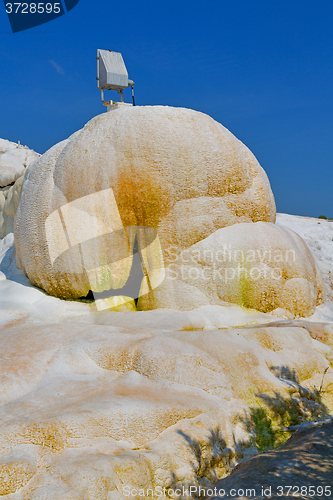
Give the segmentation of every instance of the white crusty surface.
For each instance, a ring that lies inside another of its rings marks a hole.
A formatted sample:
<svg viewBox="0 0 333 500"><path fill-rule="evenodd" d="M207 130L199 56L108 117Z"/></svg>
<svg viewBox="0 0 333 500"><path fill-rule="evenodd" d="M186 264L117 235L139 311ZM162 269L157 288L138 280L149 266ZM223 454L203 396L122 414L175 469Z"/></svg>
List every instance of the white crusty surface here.
<svg viewBox="0 0 333 500"><path fill-rule="evenodd" d="M73 247L67 252L60 252L66 243L60 223L52 229L53 250L50 258L50 239L45 228L46 220L58 209L77 200L88 200L89 207L74 211L65 222L72 226L87 228L87 210L90 218L98 219L101 208L98 204L100 193L111 188L115 198L116 210L124 228L131 226L143 226L156 229L165 260L167 247L174 244L187 248L220 228L240 222L275 221L275 204L267 176L251 152L225 128L206 115L189 109L155 106L137 106L118 109L98 116L87 123L83 130L49 150L26 174L21 201L16 217L15 236L19 263L31 281L53 295L65 298L85 296L91 287L78 247ZM99 252L113 253L106 238L99 240ZM114 276L105 282L105 289L116 286ZM52 255L61 255L56 262L52 262ZM35 192L41 193L36 200ZM92 199L97 208L92 208Z"/></svg>
<svg viewBox="0 0 333 500"><path fill-rule="evenodd" d="M15 493L14 500L61 499L65 489L69 498L93 498L107 498L113 492L120 499L126 498L124 486L152 488L191 484L208 485L225 473L251 449L251 439L246 424L246 416L258 393L266 394L275 391L286 396L295 385L289 377L279 378L278 367L288 367L290 374L295 373L301 383L319 376L328 368L327 379L333 380L327 357L332 357L332 350L327 346L327 354L314 349L309 333L303 328L292 327L185 331L127 328L73 323L30 325L22 319L0 329L0 348L1 393L0 466L5 471L11 468L10 477L0 479L0 494ZM45 493L52 484L52 498Z"/></svg>
<svg viewBox="0 0 333 500"><path fill-rule="evenodd" d="M25 146L8 141L9 140L0 139L0 188L14 183L20 176L24 174L25 169L29 164L40 156L32 150Z"/></svg>
<svg viewBox="0 0 333 500"><path fill-rule="evenodd" d="M24 175L26 167L41 156L28 148L6 140L0 139L0 239L13 231L14 221L15 214L19 204Z"/></svg>
<svg viewBox="0 0 333 500"><path fill-rule="evenodd" d="M126 500L128 488L143 489L140 498L150 498L147 489L171 488L195 486L212 487L215 481L229 472L237 462L254 452L253 441L246 424L250 406L258 405L257 394L285 397L292 394L294 402L300 388L295 379L305 388L320 387L325 370L323 393L332 411L333 363L333 308L328 304L319 306L310 321L298 320L279 321L274 315L230 305L204 305L191 311L175 311L170 309L130 312L96 311L92 304L55 298L32 286L24 274L16 268L14 238L12 232L0 241L0 495L6 500ZM314 402L302 396L300 403L310 409ZM313 238L318 238L318 229L314 228Z"/></svg>
<svg viewBox="0 0 333 500"><path fill-rule="evenodd" d="M285 214L277 214L277 225L290 229L300 235L307 244L311 251L315 259L323 278L325 285L325 289L327 297L330 301L333 301L333 221L322 219L296 216Z"/></svg>

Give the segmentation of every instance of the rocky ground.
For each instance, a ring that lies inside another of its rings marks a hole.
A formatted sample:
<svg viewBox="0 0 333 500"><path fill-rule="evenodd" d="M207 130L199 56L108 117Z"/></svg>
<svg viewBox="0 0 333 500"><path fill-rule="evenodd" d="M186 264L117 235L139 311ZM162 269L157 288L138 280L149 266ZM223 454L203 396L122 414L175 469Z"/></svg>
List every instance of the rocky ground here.
<svg viewBox="0 0 333 500"><path fill-rule="evenodd" d="M333 421L307 429L300 429L288 440L286 444L278 449L256 455L238 465L228 477L217 482L214 486L218 493L209 496L210 500L231 497L238 499L253 498L262 500L268 498L276 500L282 497L287 498L316 499L333 498Z"/></svg>
<svg viewBox="0 0 333 500"><path fill-rule="evenodd" d="M255 452L255 439L259 444L266 438L261 429L253 428L253 407L267 408L275 419L278 431L286 424L326 417L328 409L332 408L333 311L329 304L318 307L313 317L302 319L283 319L230 305L200 307L192 311L159 310L135 312L98 312L89 303L59 300L32 286L15 264L14 238L9 234L1 242L0 316L1 328L1 459L2 495L4 499L26 500L73 499L124 499L125 486L140 490L187 487L211 488L218 479L228 474L236 464ZM275 431L267 437L275 444L289 436ZM321 397L314 391L321 387L325 372ZM282 421L278 415L285 408Z"/></svg>

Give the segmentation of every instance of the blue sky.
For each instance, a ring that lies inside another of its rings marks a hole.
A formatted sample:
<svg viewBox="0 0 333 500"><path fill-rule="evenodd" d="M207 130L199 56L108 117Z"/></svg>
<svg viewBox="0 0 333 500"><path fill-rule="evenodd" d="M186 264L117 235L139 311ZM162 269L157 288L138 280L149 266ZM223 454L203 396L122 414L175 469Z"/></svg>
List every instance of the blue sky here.
<svg viewBox="0 0 333 500"><path fill-rule="evenodd" d="M211 0L192 2L186 0L152 1L122 1L80 0L77 6L65 15L39 27L15 34L11 33L4 6L0 3L0 97L0 137L25 144L41 153L83 126L89 119L104 111L96 84L96 52L98 48L122 52L131 79L135 81L136 104L157 104L192 108L208 114L221 123L250 148L268 174L279 211L293 214L315 216L322 214L333 217L333 2L329 0L308 1L291 0ZM125 90L125 100L130 101L130 90ZM117 100L117 93L110 93L109 98Z"/></svg>

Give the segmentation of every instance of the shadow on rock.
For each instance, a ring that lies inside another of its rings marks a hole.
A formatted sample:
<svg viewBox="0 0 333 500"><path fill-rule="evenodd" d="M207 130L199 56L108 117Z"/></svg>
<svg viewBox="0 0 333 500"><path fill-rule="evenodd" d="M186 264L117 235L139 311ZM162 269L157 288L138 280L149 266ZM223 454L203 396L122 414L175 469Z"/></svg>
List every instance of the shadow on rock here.
<svg viewBox="0 0 333 500"><path fill-rule="evenodd" d="M333 458L333 422L325 422L318 425L309 430L299 430L280 448L256 455L238 465L228 477L217 482L214 486L214 495L207 497L211 499L224 498L232 495L234 499L249 498L262 499L266 498L275 499L283 497L306 499L311 498L317 499L332 498Z"/></svg>
<svg viewBox="0 0 333 500"><path fill-rule="evenodd" d="M215 494L206 498L279 498L285 496L304 498L332 498L333 458L333 422L325 420L329 414L328 410L321 400L322 387L305 388L301 386L295 371L286 366L271 366L271 371L279 378L287 382L287 391L283 394L276 392L269 394L258 394L257 398L262 402L262 406L250 408L251 412L247 417L240 417L243 427L252 435L259 452L270 450L265 453L259 453L241 463L233 470L236 455L241 458L241 450L235 439L235 449L229 448L219 429L211 431L207 442L201 443L183 432L178 431L193 451L193 459L190 464L192 470L187 479L174 476L171 489L182 487L182 493L192 486L192 498ZM219 480L231 471L231 475ZM187 498L185 494L176 498ZM295 434L290 437L294 430Z"/></svg>
<svg viewBox="0 0 333 500"><path fill-rule="evenodd" d="M302 387L299 383L295 370L291 370L288 366L276 367L273 366L269 368L277 377L286 381L289 386L289 396L276 392L272 395L266 394L258 394L257 396L264 404L264 406L251 408L251 414L252 426L255 437L258 450L263 451L277 447L284 443L291 435L287 428L307 422L314 422L322 420L328 416L329 412L322 400L322 386L318 389L314 387L310 389ZM251 426L251 421L246 424Z"/></svg>
<svg viewBox="0 0 333 500"><path fill-rule="evenodd" d="M283 497L313 498L318 499L333 498L333 421L327 418L330 414L321 399L323 381L320 388L305 388L300 385L295 371L286 366L278 367L271 366L271 371L279 378L287 381L290 388L288 396L276 392L272 395L266 394L256 395L265 405L251 409L251 418L245 423L252 427L259 452L270 449L265 453L260 453L239 464L228 477L221 479L214 484L214 494L206 497L212 499L231 497L236 499L247 498L265 499L263 498L277 499ZM297 432L288 439L293 431Z"/></svg>

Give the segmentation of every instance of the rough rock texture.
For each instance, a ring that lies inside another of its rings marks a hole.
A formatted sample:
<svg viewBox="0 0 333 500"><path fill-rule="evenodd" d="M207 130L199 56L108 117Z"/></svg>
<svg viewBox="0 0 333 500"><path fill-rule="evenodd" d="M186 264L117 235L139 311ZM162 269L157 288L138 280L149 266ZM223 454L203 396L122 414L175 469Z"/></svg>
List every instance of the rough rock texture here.
<svg viewBox="0 0 333 500"><path fill-rule="evenodd" d="M7 140L0 139L0 188L13 184L18 178L24 174L26 167L36 159L41 156L25 146L11 142Z"/></svg>
<svg viewBox="0 0 333 500"><path fill-rule="evenodd" d="M294 216L286 214L278 214L277 219L277 225L290 229L300 235L308 245L315 259L324 281L326 295L328 300L333 301L333 221L306 217Z"/></svg>
<svg viewBox="0 0 333 500"><path fill-rule="evenodd" d="M95 305L84 301L65 301L48 295L33 286L25 276L16 269L13 233L0 240L0 493L5 500L124 500L128 498L180 498L173 495L162 496L163 488L195 487L210 488L239 462L255 452L249 407L258 408L271 398L279 403L278 409L297 407L297 419L317 418L325 410L318 400L314 387L322 389L322 397L329 410L333 410L333 310L329 304L318 306L315 314L307 320L278 320L272 315L230 304L201 306L191 311L176 311L169 309L125 312L97 311ZM138 489L138 495L129 496L128 487ZM322 478L317 467L311 478ZM298 246L298 238L292 234L291 239ZM297 263L298 273L303 267ZM154 487L154 494L146 491Z"/></svg>
<svg viewBox="0 0 333 500"><path fill-rule="evenodd" d="M130 329L116 327L78 324L29 325L23 321L0 329L0 355L1 384L0 473L3 469L2 494L15 493L12 500L87 499L126 498L126 487L141 488L168 488L191 485L211 486L214 481L228 473L238 460L253 452L253 442L246 422L250 412L247 403L254 404L258 393L270 394L275 391L286 396L295 392L295 383L279 373L284 367L295 373L303 385L309 385L328 368L327 383L332 382L333 372L326 357L314 349L310 335L303 327L270 327L204 331L181 331L145 329Z"/></svg>
<svg viewBox="0 0 333 500"><path fill-rule="evenodd" d="M169 260L172 261L165 270L166 277L161 285L139 299L139 306L143 309L154 309L162 307L184 310L190 310L201 305L218 304L222 301L229 302L264 312L270 312L280 308L280 314L288 312L293 316L308 316L314 313L316 306L324 302L324 284L316 263L307 245L297 234L290 230L265 222L242 223L221 229L184 251L174 247L169 250Z"/></svg>
<svg viewBox="0 0 333 500"><path fill-rule="evenodd" d="M8 186L0 191L0 238L4 237L8 234L13 231L14 225L14 219L17 209L19 205L23 183L24 177L23 175L16 180L13 186Z"/></svg>
<svg viewBox="0 0 333 500"><path fill-rule="evenodd" d="M11 142L6 140L0 139L0 239L13 230L14 218L20 199L23 180L23 175L27 166L37 159L40 155L26 147Z"/></svg>
<svg viewBox="0 0 333 500"><path fill-rule="evenodd" d="M168 260L167 248L175 244L184 249L203 239L220 228L241 222L275 221L275 204L267 176L251 152L226 129L206 115L187 109L156 106L127 107L97 116L68 140L53 147L26 173L21 203L17 213L15 231L18 261L31 281L53 295L65 298L85 296L90 289L96 292L111 288L121 288L126 282L131 266L135 231L129 228L144 227L149 229L137 234L139 250L147 247L144 266L146 288L154 288L163 278L159 270ZM35 192L41 193L37 200Z"/></svg>
<svg viewBox="0 0 333 500"><path fill-rule="evenodd" d="M333 499L333 422L318 425L309 430L301 430L292 436L285 445L278 449L252 457L237 466L230 476L217 482L214 487L217 493L209 496L210 500L223 498L227 495L239 500L250 497L257 500L271 499L276 500L283 498L297 497L303 499L313 498L317 500L324 498Z"/></svg>

